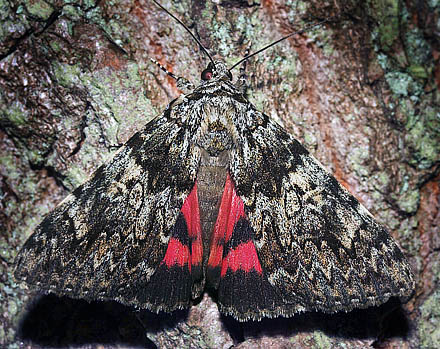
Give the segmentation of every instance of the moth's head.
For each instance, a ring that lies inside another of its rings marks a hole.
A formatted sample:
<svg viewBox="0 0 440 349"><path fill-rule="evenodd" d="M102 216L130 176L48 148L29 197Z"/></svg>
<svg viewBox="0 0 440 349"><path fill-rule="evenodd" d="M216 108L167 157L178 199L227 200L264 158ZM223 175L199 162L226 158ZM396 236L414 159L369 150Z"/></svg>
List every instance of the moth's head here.
<svg viewBox="0 0 440 349"><path fill-rule="evenodd" d="M201 74L201 78L203 81L207 81L212 79L223 80L232 81L232 74L228 69L225 64L221 61L215 61L214 65L211 61L208 65L207 68L203 70Z"/></svg>

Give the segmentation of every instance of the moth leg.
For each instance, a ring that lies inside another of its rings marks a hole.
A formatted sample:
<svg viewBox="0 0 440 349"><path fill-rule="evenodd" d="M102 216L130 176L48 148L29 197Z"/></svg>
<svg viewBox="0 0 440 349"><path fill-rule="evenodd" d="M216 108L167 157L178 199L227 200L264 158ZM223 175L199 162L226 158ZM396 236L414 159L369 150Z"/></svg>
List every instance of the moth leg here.
<svg viewBox="0 0 440 349"><path fill-rule="evenodd" d="M190 93L195 88L193 84L190 81L183 77L179 77L174 74L166 69L164 66L157 61L151 58L150 59L150 60L169 76L176 80L177 84L177 88L185 94Z"/></svg>
<svg viewBox="0 0 440 349"><path fill-rule="evenodd" d="M247 82L247 77L248 77L246 73L247 60L246 60L241 64L240 71L239 69L240 74L238 79L235 84L236 88L240 90L240 92L244 95L246 95L247 85L246 80ZM243 56L247 57L249 55L252 43L250 42L247 48L246 47L245 55Z"/></svg>

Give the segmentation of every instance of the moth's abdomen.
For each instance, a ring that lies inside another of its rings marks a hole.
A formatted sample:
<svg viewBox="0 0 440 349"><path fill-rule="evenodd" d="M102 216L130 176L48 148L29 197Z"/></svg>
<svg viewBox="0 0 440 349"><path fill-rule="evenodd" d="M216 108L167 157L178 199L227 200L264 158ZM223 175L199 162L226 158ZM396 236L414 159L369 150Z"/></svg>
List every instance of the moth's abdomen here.
<svg viewBox="0 0 440 349"><path fill-rule="evenodd" d="M202 228L203 242L204 260L209 256L209 248L211 237L217 217L220 200L222 195L227 175L227 166L229 158L229 152L225 151L217 156L210 156L207 152L202 150L202 154L201 161L197 177L198 193L200 212L200 219Z"/></svg>

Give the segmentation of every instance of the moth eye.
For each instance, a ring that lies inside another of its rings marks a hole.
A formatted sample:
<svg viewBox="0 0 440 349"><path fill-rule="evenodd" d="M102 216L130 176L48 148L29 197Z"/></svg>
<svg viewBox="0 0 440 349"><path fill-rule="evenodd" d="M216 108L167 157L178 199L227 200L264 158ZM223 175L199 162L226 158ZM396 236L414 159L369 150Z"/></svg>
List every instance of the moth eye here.
<svg viewBox="0 0 440 349"><path fill-rule="evenodd" d="M208 80L212 79L213 74L211 70L208 68L204 70L203 71L201 74L201 79L205 81Z"/></svg>

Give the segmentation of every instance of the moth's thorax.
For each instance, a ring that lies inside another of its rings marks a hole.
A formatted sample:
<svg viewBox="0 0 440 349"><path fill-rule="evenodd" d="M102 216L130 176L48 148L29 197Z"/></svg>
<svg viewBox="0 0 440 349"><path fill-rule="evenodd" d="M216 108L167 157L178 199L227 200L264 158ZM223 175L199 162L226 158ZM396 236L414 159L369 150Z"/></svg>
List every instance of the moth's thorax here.
<svg viewBox="0 0 440 349"><path fill-rule="evenodd" d="M194 113L194 120L197 120L197 145L203 149L211 156L217 156L221 153L232 148L236 142L236 121L237 115L240 115L240 107L244 108L247 102L233 84L229 81L215 81L209 81L196 88L193 93L186 97L192 102Z"/></svg>
<svg viewBox="0 0 440 349"><path fill-rule="evenodd" d="M235 130L233 122L233 114L234 110L232 104L227 102L229 102L227 97L223 97L209 103L204 104L201 111L201 119L200 126L197 138L197 145L206 151L211 156L218 156L224 151L232 149L234 142L234 136Z"/></svg>

